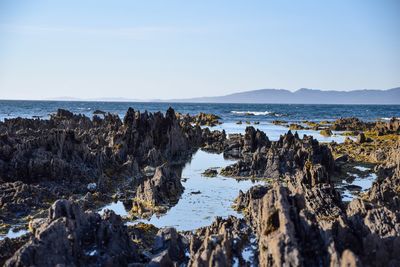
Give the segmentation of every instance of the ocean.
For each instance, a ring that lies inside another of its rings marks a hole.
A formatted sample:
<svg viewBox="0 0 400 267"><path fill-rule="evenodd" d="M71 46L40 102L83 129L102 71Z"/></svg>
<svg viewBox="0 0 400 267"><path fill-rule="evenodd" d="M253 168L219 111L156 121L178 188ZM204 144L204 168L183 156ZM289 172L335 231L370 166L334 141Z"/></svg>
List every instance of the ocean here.
<svg viewBox="0 0 400 267"><path fill-rule="evenodd" d="M80 113L91 117L96 109L118 114L122 117L130 106L136 110L154 112L158 111L165 112L169 107L173 107L177 112L195 114L202 112L215 114L221 117L223 122L235 122L239 120L245 121L247 120L265 122L270 122L274 120L285 120L291 122L307 120L311 121L328 120L333 120L342 117L356 117L368 121L380 119L386 120L392 117L400 117L400 105L319 105L297 104L228 104L206 103L158 103L146 102L99 102L77 101L32 101L10 100L0 100L0 119L20 117L31 118L35 116L42 118L47 118L59 108L67 109L75 113Z"/></svg>

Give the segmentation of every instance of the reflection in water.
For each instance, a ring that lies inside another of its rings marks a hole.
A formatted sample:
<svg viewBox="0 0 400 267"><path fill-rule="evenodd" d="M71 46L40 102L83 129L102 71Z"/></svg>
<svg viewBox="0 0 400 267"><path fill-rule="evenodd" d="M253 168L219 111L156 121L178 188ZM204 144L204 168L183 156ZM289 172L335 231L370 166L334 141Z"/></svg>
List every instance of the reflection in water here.
<svg viewBox="0 0 400 267"><path fill-rule="evenodd" d="M210 225L214 220L216 216L227 217L231 214L241 218L241 215L232 209L233 200L238 196L239 190L246 191L252 186L256 184L260 184L263 182L253 182L249 180L245 180L239 181L235 179L223 177L219 175L216 177L208 178L201 175L204 170L211 167L216 167L221 168L234 163L235 161L224 159L222 154L211 154L200 150L194 154L192 160L184 167L181 178L185 178L183 183L185 190L179 202L165 214L160 216L154 215L148 220L141 221L151 223L158 227L171 226L175 227L179 230L192 230L201 227Z"/></svg>
<svg viewBox="0 0 400 267"><path fill-rule="evenodd" d="M125 217L123 216L128 216L128 212L125 208L122 201L118 201L109 204L103 207L99 212L100 215L104 215L103 214L106 209L114 211L116 214Z"/></svg>
<svg viewBox="0 0 400 267"><path fill-rule="evenodd" d="M377 178L377 175L374 173L369 173L366 175L361 175L353 173L348 173L349 177L350 176L355 178L349 181L343 180L340 184L336 185L341 192L343 202L344 201L351 201L354 197L358 196L360 192L365 192L370 189L373 183ZM359 166L354 167L354 168L362 172L366 172L370 170L370 168Z"/></svg>

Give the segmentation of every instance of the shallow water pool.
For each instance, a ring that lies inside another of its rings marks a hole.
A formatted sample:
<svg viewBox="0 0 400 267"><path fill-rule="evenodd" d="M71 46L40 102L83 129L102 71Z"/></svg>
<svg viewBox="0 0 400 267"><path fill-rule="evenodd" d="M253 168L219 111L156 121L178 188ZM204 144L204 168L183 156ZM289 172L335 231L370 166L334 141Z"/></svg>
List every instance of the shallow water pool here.
<svg viewBox="0 0 400 267"><path fill-rule="evenodd" d="M246 191L251 187L258 184L265 184L262 181L238 180L217 175L216 177L206 177L201 175L207 168L222 168L234 163L236 161L224 159L222 154L213 154L198 150L193 156L190 162L186 164L182 172L182 183L185 188L184 192L176 205L171 208L163 215L154 215L148 219L142 219L129 222L127 224L134 224L140 222L150 223L158 227L174 227L178 230L191 230L210 225L214 220L217 215L225 218L231 215L238 217L243 217L232 208L233 201L239 195L239 190ZM110 209L122 216L127 216L128 213L121 202L115 202L104 207L98 212L102 213L106 209Z"/></svg>

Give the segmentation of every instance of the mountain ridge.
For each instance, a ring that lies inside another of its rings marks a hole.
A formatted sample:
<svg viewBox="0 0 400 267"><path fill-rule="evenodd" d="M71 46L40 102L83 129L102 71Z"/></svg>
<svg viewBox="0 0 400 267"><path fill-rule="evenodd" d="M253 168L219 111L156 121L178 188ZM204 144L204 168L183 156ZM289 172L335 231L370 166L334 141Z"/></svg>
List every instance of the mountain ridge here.
<svg viewBox="0 0 400 267"><path fill-rule="evenodd" d="M221 96L201 97L182 99L172 99L162 102L183 102L206 103L251 103L274 104L400 104L400 87L383 90L377 89L361 89L345 91L326 90L303 88L301 88L293 92L285 89L259 89L235 93Z"/></svg>

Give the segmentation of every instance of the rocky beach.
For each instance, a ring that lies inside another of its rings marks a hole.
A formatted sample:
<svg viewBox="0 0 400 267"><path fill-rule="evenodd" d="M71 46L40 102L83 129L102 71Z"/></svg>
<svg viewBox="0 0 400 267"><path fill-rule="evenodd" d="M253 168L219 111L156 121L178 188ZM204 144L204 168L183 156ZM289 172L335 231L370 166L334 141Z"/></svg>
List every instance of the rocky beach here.
<svg viewBox="0 0 400 267"><path fill-rule="evenodd" d="M64 109L59 109L46 118L5 118L0 124L0 265L8 266L400 266L400 121L397 117L386 120L363 120L355 117L339 118L332 120L306 120L288 121L275 119L269 123L261 122L251 113L240 114L243 132L233 132L220 115L204 112L193 114L180 113L171 108L163 112L148 112L128 108L123 116L108 111L94 110L91 117ZM262 127L275 127L281 132L269 136Z"/></svg>

